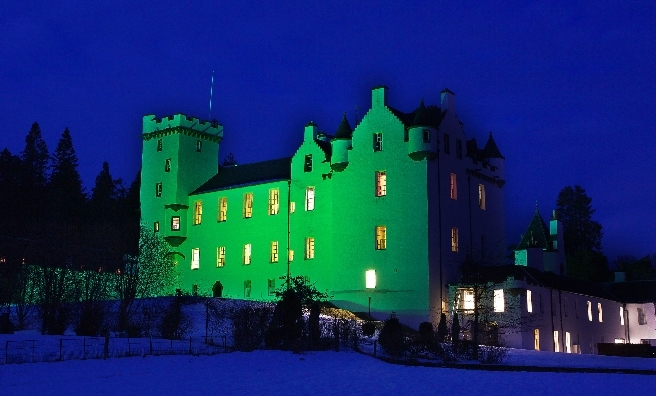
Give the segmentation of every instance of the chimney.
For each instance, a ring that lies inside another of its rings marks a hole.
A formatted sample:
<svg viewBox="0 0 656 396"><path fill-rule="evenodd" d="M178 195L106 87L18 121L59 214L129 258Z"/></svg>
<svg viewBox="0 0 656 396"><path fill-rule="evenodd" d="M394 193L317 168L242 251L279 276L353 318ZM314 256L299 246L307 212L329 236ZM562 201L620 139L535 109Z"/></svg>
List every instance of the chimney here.
<svg viewBox="0 0 656 396"><path fill-rule="evenodd" d="M455 95L452 91L447 88L445 88L445 89L441 91L441 110L443 111L447 110L451 112L455 113Z"/></svg>
<svg viewBox="0 0 656 396"><path fill-rule="evenodd" d="M387 95L388 87L383 85L372 88L372 107L381 107L387 105Z"/></svg>
<svg viewBox="0 0 656 396"><path fill-rule="evenodd" d="M312 121L309 122L309 123L305 125L304 134L304 141L312 141L316 139L317 139L318 133L318 126Z"/></svg>

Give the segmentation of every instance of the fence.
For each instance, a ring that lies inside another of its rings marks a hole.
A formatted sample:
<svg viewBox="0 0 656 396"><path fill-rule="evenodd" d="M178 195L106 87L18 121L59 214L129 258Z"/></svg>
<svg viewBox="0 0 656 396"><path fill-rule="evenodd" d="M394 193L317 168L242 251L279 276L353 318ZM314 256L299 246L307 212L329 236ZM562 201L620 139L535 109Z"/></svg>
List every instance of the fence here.
<svg viewBox="0 0 656 396"><path fill-rule="evenodd" d="M191 338L180 340L153 338L121 338L99 337L67 337L44 336L24 339L7 339L0 343L0 364L51 362L69 360L102 359L133 356L186 355L212 355L229 351L225 337L220 337L220 345L204 343L204 337Z"/></svg>

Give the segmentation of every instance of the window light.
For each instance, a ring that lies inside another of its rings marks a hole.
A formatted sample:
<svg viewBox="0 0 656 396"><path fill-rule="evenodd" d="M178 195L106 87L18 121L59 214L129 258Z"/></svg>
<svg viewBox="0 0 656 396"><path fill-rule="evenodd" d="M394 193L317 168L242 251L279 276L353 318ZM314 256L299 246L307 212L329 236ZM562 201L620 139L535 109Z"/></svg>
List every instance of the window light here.
<svg viewBox="0 0 656 396"><path fill-rule="evenodd" d="M192 249L191 268L192 270L196 270L199 269L199 248L194 248Z"/></svg>
<svg viewBox="0 0 656 396"><path fill-rule="evenodd" d="M192 224L197 225L201 224L202 216L202 201L197 201L195 202L194 215L194 220Z"/></svg>
<svg viewBox="0 0 656 396"><path fill-rule="evenodd" d="M376 240L375 249L378 250L385 250L386 248L386 226L376 226L375 229L375 236Z"/></svg>
<svg viewBox="0 0 656 396"><path fill-rule="evenodd" d="M271 244L270 261L271 263L275 263L278 262L278 241L272 241Z"/></svg>
<svg viewBox="0 0 656 396"><path fill-rule="evenodd" d="M308 259L313 259L314 257L314 237L308 237L307 239L306 237L305 250L305 258Z"/></svg>
<svg viewBox="0 0 656 396"><path fill-rule="evenodd" d="M450 177L450 198L454 200L457 200L457 181L456 174L451 172Z"/></svg>
<svg viewBox="0 0 656 396"><path fill-rule="evenodd" d="M246 244L244 245L243 256L243 264L246 265L250 265L251 263L251 254L252 248L251 244Z"/></svg>
<svg viewBox="0 0 656 396"><path fill-rule="evenodd" d="M534 349L538 351L540 350L539 330L539 329L535 328L537 329L534 329Z"/></svg>
<svg viewBox="0 0 656 396"><path fill-rule="evenodd" d="M372 289L376 288L376 274L375 270L367 270L365 274L366 278L366 288L368 289Z"/></svg>
<svg viewBox="0 0 656 396"><path fill-rule="evenodd" d="M217 247L217 267L224 267L225 265L225 247Z"/></svg>
<svg viewBox="0 0 656 396"><path fill-rule="evenodd" d="M602 304L600 303L597 304L598 310L598 320L600 323L603 322L602 308Z"/></svg>
<svg viewBox="0 0 656 396"><path fill-rule="evenodd" d="M503 289L496 289L498 290L494 290L494 312L504 312L505 308L505 304L504 293Z"/></svg>
<svg viewBox="0 0 656 396"><path fill-rule="evenodd" d="M486 208L486 204L485 187L483 184L479 184L478 188L479 198L479 208L483 210L487 209Z"/></svg>
<svg viewBox="0 0 656 396"><path fill-rule="evenodd" d="M620 323L623 327L625 325L624 322L624 310L623 306L621 306L619 307L620 315Z"/></svg>
<svg viewBox="0 0 656 396"><path fill-rule="evenodd" d="M533 308L532 305L532 294L531 290L527 290L526 296L527 298L527 311L528 313L532 313Z"/></svg>
<svg viewBox="0 0 656 396"><path fill-rule="evenodd" d="M591 301L587 301L587 309L588 317L589 321L592 321L592 305Z"/></svg>
<svg viewBox="0 0 656 396"><path fill-rule="evenodd" d="M219 202L218 221L221 222L225 222L227 219L227 197L223 197L219 198Z"/></svg>
<svg viewBox="0 0 656 396"><path fill-rule="evenodd" d="M556 330L554 331L553 332L554 351L555 352L560 352L559 337L558 331Z"/></svg>
<svg viewBox="0 0 656 396"><path fill-rule="evenodd" d="M279 188L269 189L269 215L274 215L278 214L279 210Z"/></svg>
<svg viewBox="0 0 656 396"><path fill-rule="evenodd" d="M253 200L253 194L251 193L245 193L244 195L243 208L243 217L246 218L251 218L252 216Z"/></svg>
<svg viewBox="0 0 656 396"><path fill-rule="evenodd" d="M452 252L458 252L458 229L454 227L453 229L452 227L451 238L451 248Z"/></svg>
<svg viewBox="0 0 656 396"><path fill-rule="evenodd" d="M314 210L315 204L315 188L313 187L308 187L306 188L306 192L305 207L306 211L310 211Z"/></svg>
<svg viewBox="0 0 656 396"><path fill-rule="evenodd" d="M376 177L376 196L379 197L386 196L386 172L384 171L378 171L375 173Z"/></svg>

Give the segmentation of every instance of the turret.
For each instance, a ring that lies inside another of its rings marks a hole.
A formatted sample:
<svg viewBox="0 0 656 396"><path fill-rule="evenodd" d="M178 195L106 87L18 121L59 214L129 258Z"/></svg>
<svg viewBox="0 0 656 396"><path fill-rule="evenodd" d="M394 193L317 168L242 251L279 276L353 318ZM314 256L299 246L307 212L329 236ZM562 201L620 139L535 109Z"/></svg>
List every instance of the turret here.
<svg viewBox="0 0 656 396"><path fill-rule="evenodd" d="M345 113L343 117L333 139L331 141L332 151L331 164L331 168L336 171L341 171L348 166L348 152L352 146L352 130Z"/></svg>
<svg viewBox="0 0 656 396"><path fill-rule="evenodd" d="M141 183L141 206L142 220L161 233L172 246L179 246L186 238L186 229L189 216L189 194L199 186L217 173L219 143L223 136L223 127L215 122L205 121L181 114L158 119L153 115L146 115L143 119L143 145Z"/></svg>
<svg viewBox="0 0 656 396"><path fill-rule="evenodd" d="M478 152L478 159L482 162L485 167L489 166L490 170L496 173L500 178L504 179L505 158L500 152L499 148L494 140L491 132L490 131L488 139L484 148Z"/></svg>
<svg viewBox="0 0 656 396"><path fill-rule="evenodd" d="M557 250L558 255L557 264L557 272L564 276L566 275L566 263L564 245L564 239L562 227L562 224L558 218L556 210L553 210L552 215L550 222L550 232L552 241L554 241L554 249Z"/></svg>
<svg viewBox="0 0 656 396"><path fill-rule="evenodd" d="M437 142L438 140L437 131L433 126L427 109L422 98L419 108L416 110L413 122L408 131L408 155L413 159L417 161L427 158L432 159L437 156Z"/></svg>

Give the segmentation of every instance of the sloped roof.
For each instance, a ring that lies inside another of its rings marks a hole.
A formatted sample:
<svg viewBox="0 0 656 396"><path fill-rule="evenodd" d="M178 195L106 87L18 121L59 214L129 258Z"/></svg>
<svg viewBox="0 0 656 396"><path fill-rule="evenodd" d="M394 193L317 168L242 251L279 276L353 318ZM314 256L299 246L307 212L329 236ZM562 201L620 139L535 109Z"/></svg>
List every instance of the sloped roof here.
<svg viewBox="0 0 656 396"><path fill-rule="evenodd" d="M224 189L237 186L276 180L289 180L291 176L291 157L282 158L243 165L231 166L219 166L218 173L190 194L192 195Z"/></svg>
<svg viewBox="0 0 656 396"><path fill-rule="evenodd" d="M326 161L330 161L332 153L332 145L327 141L316 139L315 138L315 143L321 148L325 155L325 159Z"/></svg>
<svg viewBox="0 0 656 396"><path fill-rule="evenodd" d="M479 153L479 158L497 158L506 159L500 152L494 140L491 132L490 131L488 139L484 148Z"/></svg>
<svg viewBox="0 0 656 396"><path fill-rule="evenodd" d="M471 158L475 160L478 158L478 153L479 151L475 137L471 139L466 141L466 156Z"/></svg>
<svg viewBox="0 0 656 396"><path fill-rule="evenodd" d="M405 113L388 105L386 107L403 123L406 128L420 125L414 123L416 114L421 108L421 118L422 126L430 127L436 129L438 129L445 114L439 107L433 105L429 106L425 106L422 110L421 106L423 103L423 99L419 107L412 112L408 113Z"/></svg>
<svg viewBox="0 0 656 396"><path fill-rule="evenodd" d="M532 247L539 247L545 249L553 249L553 244L549 229L540 214L536 206L535 214L528 227L527 231L523 234L519 244L516 250L521 250Z"/></svg>
<svg viewBox="0 0 656 396"><path fill-rule="evenodd" d="M621 302L630 303L656 303L656 280L645 280L643 281L630 281L607 283L602 286L610 292L610 293L618 297Z"/></svg>
<svg viewBox="0 0 656 396"><path fill-rule="evenodd" d="M350 125L347 118L346 113L344 113L343 117L335 134L334 138L337 139L351 139L353 130Z"/></svg>
<svg viewBox="0 0 656 396"><path fill-rule="evenodd" d="M415 114L411 126L428 126L431 122L430 118L423 100L422 98L419 107L415 110Z"/></svg>

